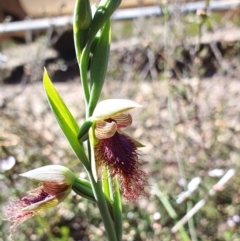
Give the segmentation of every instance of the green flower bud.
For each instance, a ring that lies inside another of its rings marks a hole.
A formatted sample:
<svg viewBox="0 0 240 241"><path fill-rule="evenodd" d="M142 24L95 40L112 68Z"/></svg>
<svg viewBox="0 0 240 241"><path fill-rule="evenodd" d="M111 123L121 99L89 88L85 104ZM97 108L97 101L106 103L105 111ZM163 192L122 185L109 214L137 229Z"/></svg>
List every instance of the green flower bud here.
<svg viewBox="0 0 240 241"><path fill-rule="evenodd" d="M91 23L92 19L92 12L89 0L77 0L76 3L74 15L74 31L75 33L76 29L83 30L88 29Z"/></svg>
<svg viewBox="0 0 240 241"><path fill-rule="evenodd" d="M76 6L75 4L73 23L74 40L76 55L78 62L80 62L82 51L85 45L87 40L88 30L92 20L92 12L89 0L76 0Z"/></svg>

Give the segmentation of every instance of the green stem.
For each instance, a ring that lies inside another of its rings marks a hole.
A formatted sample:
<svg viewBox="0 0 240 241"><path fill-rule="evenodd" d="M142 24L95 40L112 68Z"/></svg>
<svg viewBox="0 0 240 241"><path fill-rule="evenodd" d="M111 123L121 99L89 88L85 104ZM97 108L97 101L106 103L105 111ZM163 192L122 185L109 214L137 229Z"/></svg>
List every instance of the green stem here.
<svg viewBox="0 0 240 241"><path fill-rule="evenodd" d="M113 195L113 205L112 203L113 208L114 224L116 233L118 240L119 241L123 240L122 239L122 209L121 196L119 188L118 180L116 178L114 181L115 193Z"/></svg>
<svg viewBox="0 0 240 241"><path fill-rule="evenodd" d="M97 203L102 219L104 224L106 233L109 241L118 241L115 230L114 225L107 202L104 195L102 191L102 183L100 182L95 182L94 178L91 171L87 173L88 174Z"/></svg>
<svg viewBox="0 0 240 241"><path fill-rule="evenodd" d="M82 15L80 13L83 8L79 5L82 3L86 5L85 2L81 2L78 0L76 6L74 16L74 34L75 46L80 72L80 76L82 84L84 95L86 111L86 120L91 115L93 110L89 110L90 90L88 79L88 69L90 50L91 46L96 35L99 30L121 2L120 0L114 1L110 0L102 1L97 11L98 14L94 18L90 25L85 28L90 31L79 31L79 24L82 24L79 21ZM107 199L102 189L102 183L96 180L97 179L96 174L92 172L91 168L86 167L94 197L96 201L104 224L107 236L109 241L118 241L115 229L112 215L111 211L112 205ZM76 190L88 197L91 196L88 192L89 190L85 188L81 190L82 186L78 186ZM88 151L89 163L91 163L91 149L89 141L88 143ZM85 11L84 9L83 15ZM85 19L89 20L88 18Z"/></svg>

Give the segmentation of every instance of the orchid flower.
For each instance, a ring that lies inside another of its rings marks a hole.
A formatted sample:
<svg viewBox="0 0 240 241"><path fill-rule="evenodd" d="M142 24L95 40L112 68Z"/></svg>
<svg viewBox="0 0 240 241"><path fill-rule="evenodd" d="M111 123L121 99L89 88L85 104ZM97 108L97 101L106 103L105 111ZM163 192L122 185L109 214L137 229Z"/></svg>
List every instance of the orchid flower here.
<svg viewBox="0 0 240 241"><path fill-rule="evenodd" d="M67 168L63 166L57 165L49 165L32 170L27 172L19 175L29 179L40 182L43 184L39 187L30 191L28 195L20 199L9 202L7 206L2 209L8 221L12 222L11 231L12 234L17 226L28 219L32 217L40 211L57 205L61 202L67 197L71 190L73 184L75 180L75 175Z"/></svg>
<svg viewBox="0 0 240 241"><path fill-rule="evenodd" d="M137 200L140 195L145 193L143 188L147 185L146 178L146 173L139 169L139 156L136 148L144 146L123 132L122 130L132 124L132 117L127 111L134 108L141 107L140 105L130 100L122 99L110 99L100 102L97 106L91 118L94 124L90 130L90 140L93 147L93 150L96 168L96 172L98 175L105 166L109 171L112 178L117 177L120 181L124 198L129 201Z"/></svg>

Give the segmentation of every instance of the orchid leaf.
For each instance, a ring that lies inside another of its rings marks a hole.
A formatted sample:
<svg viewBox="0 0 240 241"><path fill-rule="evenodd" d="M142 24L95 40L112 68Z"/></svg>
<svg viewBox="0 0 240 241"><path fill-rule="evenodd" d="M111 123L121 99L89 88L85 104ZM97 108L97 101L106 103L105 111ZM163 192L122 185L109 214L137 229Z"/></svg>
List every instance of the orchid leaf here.
<svg viewBox="0 0 240 241"><path fill-rule="evenodd" d="M44 70L43 82L45 91L48 99L49 104L51 108L60 127L75 153L79 160L83 163L85 167L89 166L89 163L83 148L80 144L77 137L79 130L79 128L74 118L64 102L53 85L48 75L46 70Z"/></svg>

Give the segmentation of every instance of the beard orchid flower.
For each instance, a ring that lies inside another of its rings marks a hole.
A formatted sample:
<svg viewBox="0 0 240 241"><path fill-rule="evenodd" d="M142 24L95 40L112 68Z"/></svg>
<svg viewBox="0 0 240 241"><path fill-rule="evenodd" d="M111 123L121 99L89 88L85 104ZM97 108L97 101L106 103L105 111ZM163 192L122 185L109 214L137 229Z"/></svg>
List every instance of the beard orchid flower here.
<svg viewBox="0 0 240 241"><path fill-rule="evenodd" d="M139 164L137 148L144 146L123 132L122 130L132 124L132 117L127 111L134 108L141 107L140 105L130 100L122 99L110 99L98 103L91 118L93 122L92 128L90 129L89 134L93 154L92 159L94 159L92 166L92 170L96 172L97 177L102 168L107 168L112 178L117 178L120 182L123 195L126 201L133 201L138 199L140 195L145 194L144 189L147 183L146 178L146 173L139 169Z"/></svg>
<svg viewBox="0 0 240 241"><path fill-rule="evenodd" d="M6 219L12 223L11 230L12 234L17 226L28 219L32 217L40 211L57 205L61 202L67 197L71 190L73 184L75 180L75 175L67 168L63 166L57 165L50 165L31 170L27 172L20 175L34 181L40 182L43 184L37 188L30 191L28 195L20 199L9 202L8 205L3 208L3 211L6 217Z"/></svg>

